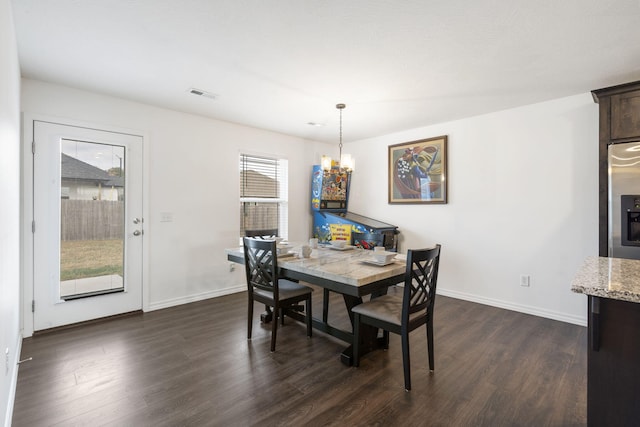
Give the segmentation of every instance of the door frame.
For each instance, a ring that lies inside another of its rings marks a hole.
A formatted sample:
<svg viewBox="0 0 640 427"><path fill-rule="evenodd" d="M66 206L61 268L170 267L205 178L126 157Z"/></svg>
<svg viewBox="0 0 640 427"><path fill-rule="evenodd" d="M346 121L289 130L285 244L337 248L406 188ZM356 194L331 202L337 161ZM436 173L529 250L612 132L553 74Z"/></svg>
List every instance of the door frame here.
<svg viewBox="0 0 640 427"><path fill-rule="evenodd" d="M22 337L29 337L33 335L34 329L34 314L32 310L32 302L34 298L34 253L32 223L34 216L34 184L33 180L34 172L32 145L34 138L34 121L50 122L55 124L85 128L108 132L131 134L142 138L142 160L143 166L142 181L142 202L143 218L149 216L148 180L149 162L147 151L148 133L144 131L63 118L24 112L22 116L22 136L23 146L21 151L22 157L21 190L21 264L20 269L22 273L21 286L22 316ZM148 280L149 265L148 256L149 244L144 244L142 252L142 311L149 311L149 291ZM150 221L146 220L145 225L145 237L149 235L151 230Z"/></svg>

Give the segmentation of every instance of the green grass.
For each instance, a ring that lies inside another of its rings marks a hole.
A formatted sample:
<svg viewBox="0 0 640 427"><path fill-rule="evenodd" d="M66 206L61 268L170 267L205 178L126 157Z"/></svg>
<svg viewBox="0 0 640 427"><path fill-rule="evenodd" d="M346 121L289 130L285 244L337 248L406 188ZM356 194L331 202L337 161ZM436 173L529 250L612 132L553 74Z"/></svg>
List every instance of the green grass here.
<svg viewBox="0 0 640 427"><path fill-rule="evenodd" d="M61 281L67 280L94 277L115 274L123 276L123 244L122 240L85 240L81 241L61 241Z"/></svg>

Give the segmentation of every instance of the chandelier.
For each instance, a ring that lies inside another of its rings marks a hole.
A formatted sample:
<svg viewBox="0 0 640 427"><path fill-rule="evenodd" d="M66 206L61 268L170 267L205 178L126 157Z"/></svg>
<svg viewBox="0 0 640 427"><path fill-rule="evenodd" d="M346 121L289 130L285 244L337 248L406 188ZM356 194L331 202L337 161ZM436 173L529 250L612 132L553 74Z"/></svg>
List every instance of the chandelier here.
<svg viewBox="0 0 640 427"><path fill-rule="evenodd" d="M342 137L342 110L347 106L343 103L336 104L336 107L340 113L339 132L339 162L333 163L331 157L323 155L321 161L322 169L328 171L332 169L337 167L340 171L344 171L349 173L354 170L355 162L352 158L350 154L343 154L342 151L343 146Z"/></svg>

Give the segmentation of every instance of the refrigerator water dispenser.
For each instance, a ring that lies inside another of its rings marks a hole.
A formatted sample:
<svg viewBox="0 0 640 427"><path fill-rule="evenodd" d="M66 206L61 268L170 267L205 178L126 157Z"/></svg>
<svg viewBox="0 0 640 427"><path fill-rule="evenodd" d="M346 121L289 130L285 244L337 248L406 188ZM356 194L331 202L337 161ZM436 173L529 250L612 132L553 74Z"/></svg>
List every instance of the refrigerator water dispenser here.
<svg viewBox="0 0 640 427"><path fill-rule="evenodd" d="M621 224L622 228L621 233L621 244L624 246L640 246L640 195L621 195Z"/></svg>

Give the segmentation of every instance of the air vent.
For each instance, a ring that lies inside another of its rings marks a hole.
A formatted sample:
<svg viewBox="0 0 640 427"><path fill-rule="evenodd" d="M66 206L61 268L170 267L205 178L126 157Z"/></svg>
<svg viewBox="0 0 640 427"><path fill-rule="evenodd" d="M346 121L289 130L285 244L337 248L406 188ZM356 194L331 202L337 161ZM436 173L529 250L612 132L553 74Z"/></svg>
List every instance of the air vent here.
<svg viewBox="0 0 640 427"><path fill-rule="evenodd" d="M212 99L216 99L217 95L200 89L194 88L190 88L188 92L194 95L201 96Z"/></svg>

